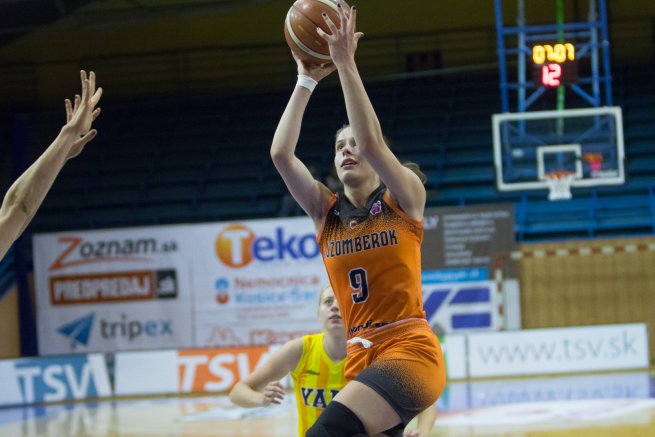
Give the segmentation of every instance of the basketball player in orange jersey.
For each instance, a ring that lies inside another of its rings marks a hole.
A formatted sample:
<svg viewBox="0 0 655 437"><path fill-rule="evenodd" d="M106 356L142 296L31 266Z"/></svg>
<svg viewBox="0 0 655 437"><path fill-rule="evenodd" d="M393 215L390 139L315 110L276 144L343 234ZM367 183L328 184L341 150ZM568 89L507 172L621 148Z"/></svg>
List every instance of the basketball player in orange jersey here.
<svg viewBox="0 0 655 437"><path fill-rule="evenodd" d="M0 208L0 259L2 259L13 243L22 233L34 216L60 171L68 160L78 155L83 150L84 146L96 136L97 130L91 130L92 123L100 113L100 108L94 109L102 96L102 88L96 89L94 72L90 72L88 79L86 71L81 71L82 92L81 96L76 94L73 105L67 98L65 102L67 122L53 142L35 162L15 181L8 191Z"/></svg>
<svg viewBox="0 0 655 437"><path fill-rule="evenodd" d="M422 223L426 192L417 174L402 165L384 142L379 122L365 90L354 60L357 43L363 34L355 31L356 11L341 0L338 6L340 28L324 15L330 33L317 30L328 43L333 66L311 66L298 61L298 82L278 125L271 147L272 159L291 193L314 222L325 265L343 316L348 342L346 373L347 384L327 407L306 435L310 437L342 437L374 435L400 436L405 425L422 410L434 404L445 386L445 364L438 340L425 319L422 302L420 247L423 233ZM303 115L315 85L336 68L345 99L349 125L337 132L334 161L345 191L335 194L313 178L307 168L295 155Z"/></svg>
<svg viewBox="0 0 655 437"><path fill-rule="evenodd" d="M321 333L306 335L301 338L291 340L274 352L264 364L256 369L245 379L234 386L230 393L230 398L234 404L244 407L265 407L280 404L285 396L285 391L279 380L290 373L293 380L298 416L298 435L303 437L332 399L345 385L344 371L346 352L346 338L341 316L332 288L328 286L321 290L319 298L318 318L321 325ZM436 419L436 409L430 407L418 416L417 428L406 432L408 437L423 437L428 435Z"/></svg>

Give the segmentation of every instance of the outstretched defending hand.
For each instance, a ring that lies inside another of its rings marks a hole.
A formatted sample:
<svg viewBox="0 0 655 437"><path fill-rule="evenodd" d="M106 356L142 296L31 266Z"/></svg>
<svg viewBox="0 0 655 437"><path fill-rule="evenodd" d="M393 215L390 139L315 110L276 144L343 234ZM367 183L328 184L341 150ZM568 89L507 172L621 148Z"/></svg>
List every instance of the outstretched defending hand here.
<svg viewBox="0 0 655 437"><path fill-rule="evenodd" d="M67 159L71 159L81 153L85 145L95 137L97 133L96 129L91 130L91 125L101 113L100 108L95 108L99 101L103 92L102 88L96 89L95 74L92 70L88 75L83 69L80 73L82 85L82 95L75 95L73 104L69 99L65 99L66 117L67 122L63 130L68 131L77 139L70 145L70 149L67 155Z"/></svg>
<svg viewBox="0 0 655 437"><path fill-rule="evenodd" d="M264 398L262 402L262 406L266 407L272 404L277 405L281 404L285 397L285 392L280 382L271 382L266 385L263 390Z"/></svg>
<svg viewBox="0 0 655 437"><path fill-rule="evenodd" d="M343 0L338 0L337 7L340 19L340 24L339 29L326 13L322 15L331 33L329 35L320 28L316 29L318 34L327 41L329 47L331 58L336 65L341 65L353 60L355 55L359 39L364 35L362 32L356 32L356 6L351 7Z"/></svg>

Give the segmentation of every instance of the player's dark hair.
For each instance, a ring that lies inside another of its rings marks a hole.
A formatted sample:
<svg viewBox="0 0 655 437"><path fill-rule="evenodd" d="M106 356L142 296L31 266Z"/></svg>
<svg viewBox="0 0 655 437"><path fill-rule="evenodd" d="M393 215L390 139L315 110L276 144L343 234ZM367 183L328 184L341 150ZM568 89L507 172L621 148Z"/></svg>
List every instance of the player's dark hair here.
<svg viewBox="0 0 655 437"><path fill-rule="evenodd" d="M422 184L425 185L428 179L427 175L421 170L419 165L414 162L409 161L407 162L403 162L402 165L414 172L419 178ZM335 141L343 130L349 127L350 125L346 123L342 127L338 129L335 135ZM390 141L387 137L383 135L383 139L388 148L392 150L392 146Z"/></svg>

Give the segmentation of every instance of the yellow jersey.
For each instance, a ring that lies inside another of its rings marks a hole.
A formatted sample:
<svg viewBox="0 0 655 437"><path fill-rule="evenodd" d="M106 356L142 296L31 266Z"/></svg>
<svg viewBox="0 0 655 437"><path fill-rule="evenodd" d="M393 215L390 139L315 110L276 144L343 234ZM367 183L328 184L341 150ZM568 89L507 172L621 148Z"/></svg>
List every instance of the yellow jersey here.
<svg viewBox="0 0 655 437"><path fill-rule="evenodd" d="M336 363L332 361L323 348L324 333L303 336L303 351L297 366L291 374L293 382L298 412L298 428L299 436L305 436L306 432L314 423L323 410L345 384L344 371L346 358Z"/></svg>

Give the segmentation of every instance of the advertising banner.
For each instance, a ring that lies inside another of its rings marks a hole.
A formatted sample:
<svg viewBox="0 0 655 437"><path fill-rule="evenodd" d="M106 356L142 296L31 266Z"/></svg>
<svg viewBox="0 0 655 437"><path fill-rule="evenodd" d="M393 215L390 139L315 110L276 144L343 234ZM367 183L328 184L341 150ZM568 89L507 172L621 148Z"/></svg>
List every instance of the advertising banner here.
<svg viewBox="0 0 655 437"><path fill-rule="evenodd" d="M428 208L425 212L425 228L422 255L422 264L424 275L434 270L435 277L440 272L445 273L445 282L455 282L455 276L461 280L483 280L489 278L485 275L493 268L492 263L496 254L509 253L515 247L514 218L514 206L510 204L495 204L460 207Z"/></svg>
<svg viewBox="0 0 655 437"><path fill-rule="evenodd" d="M189 254L193 252L194 241L190 237L189 226L156 227L45 234L36 235L33 241L39 348L41 354L96 351L105 352L120 350L192 346L190 270Z"/></svg>
<svg viewBox="0 0 655 437"><path fill-rule="evenodd" d="M492 281L462 282L450 283L433 283L424 279L423 284L423 300L426 317L434 332L438 334L496 330L500 330L500 319L499 308L502 300L497 290L497 284Z"/></svg>
<svg viewBox="0 0 655 437"><path fill-rule="evenodd" d="M291 339L320 330L317 318L319 292L328 282L316 239L313 223L308 217L249 221L240 222L199 225L194 230L196 236L193 254L193 273L195 347L221 347L283 343Z"/></svg>
<svg viewBox="0 0 655 437"><path fill-rule="evenodd" d="M119 352L114 355L114 385L115 395L168 394L178 393L178 352L174 350L160 350L156 351L141 351Z"/></svg>
<svg viewBox="0 0 655 437"><path fill-rule="evenodd" d="M515 246L514 221L514 206L500 204L426 209L424 217L424 239L422 249L422 277L425 309L428 320L437 334L477 331L497 331L510 325L501 317L502 306L517 306L518 295L510 302L505 302L494 280L493 271L496 258L510 252ZM512 319L511 326L519 326L521 322Z"/></svg>
<svg viewBox="0 0 655 437"><path fill-rule="evenodd" d="M209 349L178 350L178 357L180 392L184 393L199 392L222 392L231 389L235 384L249 375L256 368L265 362L278 346L256 346L252 347Z"/></svg>
<svg viewBox="0 0 655 437"><path fill-rule="evenodd" d="M67 356L47 358L36 358L0 361L0 406L62 401L67 400L79 400L89 398L107 397L112 395L106 363L103 354L90 354L89 355Z"/></svg>
<svg viewBox="0 0 655 437"><path fill-rule="evenodd" d="M224 392L229 390L238 382L246 377L259 366L263 364L279 346L256 346L248 347L209 349L193 349L135 352L118 352L115 357L115 395L190 393L211 392Z"/></svg>
<svg viewBox="0 0 655 437"><path fill-rule="evenodd" d="M466 335L447 335L439 336L439 338L444 356L447 371L446 374L447 380L452 380L463 379L467 377Z"/></svg>
<svg viewBox="0 0 655 437"><path fill-rule="evenodd" d="M43 354L199 347L204 348L278 344L320 329L317 319L318 293L328 282L312 222L308 217L293 218L46 234L34 236L35 281L37 297L39 351ZM494 281L489 281L488 266L492 250L503 250L513 244L504 233L512 221L512 213L505 206L432 209L426 212L423 252L423 293L428 320L437 333L500 329L500 304ZM468 227L475 229L468 236L460 231Z"/></svg>
<svg viewBox="0 0 655 437"><path fill-rule="evenodd" d="M596 326L529 330L510 332L470 334L468 338L470 378L512 375L546 374L648 368L649 364L647 329L645 324L628 324L626 325L602 325Z"/></svg>

